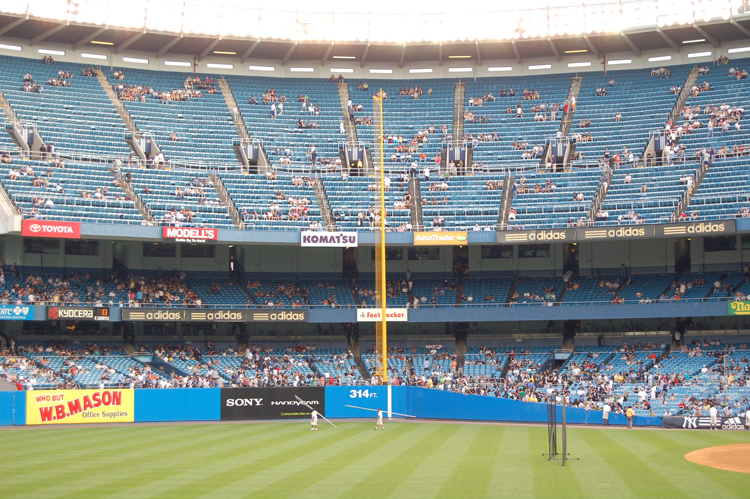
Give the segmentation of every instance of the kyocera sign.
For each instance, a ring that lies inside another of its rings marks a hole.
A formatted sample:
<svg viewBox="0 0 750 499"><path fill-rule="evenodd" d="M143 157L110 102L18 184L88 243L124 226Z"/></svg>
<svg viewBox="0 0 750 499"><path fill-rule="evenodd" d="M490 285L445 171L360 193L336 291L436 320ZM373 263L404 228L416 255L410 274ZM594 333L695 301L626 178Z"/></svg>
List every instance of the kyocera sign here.
<svg viewBox="0 0 750 499"><path fill-rule="evenodd" d="M357 314L357 322L378 322L382 320L382 309L362 309ZM386 309L386 321L397 322L404 322L408 321L408 309Z"/></svg>
<svg viewBox="0 0 750 499"><path fill-rule="evenodd" d="M358 247L358 236L356 232L312 232L306 231L301 233L301 246L306 247Z"/></svg>
<svg viewBox="0 0 750 499"><path fill-rule="evenodd" d="M173 239L179 242L188 242L193 243L200 242L204 242L208 240L218 240L218 230L211 228L199 228L177 227L163 227L163 239Z"/></svg>
<svg viewBox="0 0 750 499"><path fill-rule="evenodd" d="M27 237L65 238L68 239L80 239L81 230L81 226L80 222L64 222L36 220L23 220L22 225L22 236Z"/></svg>

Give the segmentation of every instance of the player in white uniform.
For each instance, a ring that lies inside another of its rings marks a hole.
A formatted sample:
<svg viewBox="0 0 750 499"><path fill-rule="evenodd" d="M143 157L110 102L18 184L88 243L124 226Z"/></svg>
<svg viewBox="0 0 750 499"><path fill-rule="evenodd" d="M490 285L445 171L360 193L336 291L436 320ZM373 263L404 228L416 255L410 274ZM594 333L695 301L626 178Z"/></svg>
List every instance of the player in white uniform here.
<svg viewBox="0 0 750 499"><path fill-rule="evenodd" d="M385 428L383 422L383 415L382 410L378 407L377 416L376 427L373 429L377 430L379 426L384 430Z"/></svg>
<svg viewBox="0 0 750 499"><path fill-rule="evenodd" d="M711 406L709 410L711 428L709 429L714 430L718 429L717 428L718 418L718 410L715 406Z"/></svg>
<svg viewBox="0 0 750 499"><path fill-rule="evenodd" d="M311 431L315 430L316 432L318 428L317 426L318 418L318 414L316 410L313 410L311 414Z"/></svg>
<svg viewBox="0 0 750 499"><path fill-rule="evenodd" d="M750 408L748 408L745 415L745 424L748 430L750 430Z"/></svg>

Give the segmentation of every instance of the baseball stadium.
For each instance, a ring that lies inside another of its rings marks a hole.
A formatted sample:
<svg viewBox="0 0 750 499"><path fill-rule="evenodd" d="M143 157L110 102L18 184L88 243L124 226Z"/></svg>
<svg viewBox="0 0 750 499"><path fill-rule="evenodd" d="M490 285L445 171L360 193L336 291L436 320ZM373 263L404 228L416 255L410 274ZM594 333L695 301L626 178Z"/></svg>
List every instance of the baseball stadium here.
<svg viewBox="0 0 750 499"><path fill-rule="evenodd" d="M51 0L0 1L0 321L0 498L541 498L663 498L750 498L750 128L743 119L750 96L750 0L539 0L460 6L444 1L411 7L389 0L374 6L324 0L267 6L258 2Z"/></svg>

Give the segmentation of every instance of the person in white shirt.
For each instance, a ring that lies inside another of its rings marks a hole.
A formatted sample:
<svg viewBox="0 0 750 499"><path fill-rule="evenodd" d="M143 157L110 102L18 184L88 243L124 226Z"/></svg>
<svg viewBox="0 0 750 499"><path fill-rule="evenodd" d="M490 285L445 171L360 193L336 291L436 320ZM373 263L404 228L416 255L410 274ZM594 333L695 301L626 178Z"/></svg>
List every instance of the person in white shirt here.
<svg viewBox="0 0 750 499"><path fill-rule="evenodd" d="M750 432L750 407L749 407L746 412L745 415L745 425Z"/></svg>
<svg viewBox="0 0 750 499"><path fill-rule="evenodd" d="M383 416L382 409L378 408L377 414L376 427L373 429L377 430L380 425L384 431Z"/></svg>
<svg viewBox="0 0 750 499"><path fill-rule="evenodd" d="M318 429L317 424L318 419L318 415L317 411L313 409L313 410L311 414L311 431L315 430L316 431Z"/></svg>
<svg viewBox="0 0 750 499"><path fill-rule="evenodd" d="M609 423L609 415L611 411L611 408L609 404L605 403L604 407L603 408L603 422L602 420L603 425L608 425Z"/></svg>
<svg viewBox="0 0 750 499"><path fill-rule="evenodd" d="M711 425L711 430L716 430L717 428L718 416L718 411L716 407L715 406L711 406L710 410L709 408L709 413Z"/></svg>

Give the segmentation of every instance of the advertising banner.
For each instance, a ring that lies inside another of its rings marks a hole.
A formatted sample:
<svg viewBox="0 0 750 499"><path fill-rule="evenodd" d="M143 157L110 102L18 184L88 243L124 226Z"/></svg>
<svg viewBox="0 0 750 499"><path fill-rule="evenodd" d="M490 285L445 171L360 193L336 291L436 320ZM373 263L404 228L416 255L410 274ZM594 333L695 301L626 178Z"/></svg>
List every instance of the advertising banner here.
<svg viewBox="0 0 750 499"><path fill-rule="evenodd" d="M736 232L736 222L733 218L728 220L705 222L668 224L656 226L656 237L669 236L683 236L704 235L727 234Z"/></svg>
<svg viewBox="0 0 750 499"><path fill-rule="evenodd" d="M703 429L707 430L711 428L711 421L710 417L678 416L665 416L662 421L663 428L680 429ZM723 430L746 430L745 422L745 418L735 417L719 417L717 426Z"/></svg>
<svg viewBox="0 0 750 499"><path fill-rule="evenodd" d="M465 231L459 231L455 232L414 232L414 246L454 246L467 244L468 238L468 233Z"/></svg>
<svg viewBox="0 0 750 499"><path fill-rule="evenodd" d="M33 391L27 392L26 402L27 420L28 425L121 423L134 421L134 391L129 389L106 389L104 390L61 390Z"/></svg>
<svg viewBox="0 0 750 499"><path fill-rule="evenodd" d="M325 416L325 387L279 387L277 388L227 388L221 389L221 420L254 420L293 419L310 418L310 409L298 401L295 397L296 396Z"/></svg>
<svg viewBox="0 0 750 499"><path fill-rule="evenodd" d="M544 243L551 242L556 242L572 240L576 239L576 229L552 229L548 230L518 231L497 231L497 243L520 242L529 242L533 243L540 242Z"/></svg>
<svg viewBox="0 0 750 499"><path fill-rule="evenodd" d="M592 240L627 239L652 238L655 234L655 226L649 225L638 224L640 225L620 226L614 226L595 228L589 228L577 229L576 239L583 241Z"/></svg>
<svg viewBox="0 0 750 499"><path fill-rule="evenodd" d="M728 303L728 315L750 315L750 301L732 301Z"/></svg>
<svg viewBox="0 0 750 499"><path fill-rule="evenodd" d="M34 320L34 306L6 305L0 305L0 320Z"/></svg>
<svg viewBox="0 0 750 499"><path fill-rule="evenodd" d="M27 237L65 238L66 239L80 239L81 230L81 226L80 222L66 222L38 220L22 220L22 236Z"/></svg>
<svg viewBox="0 0 750 499"><path fill-rule="evenodd" d="M357 314L357 322L378 322L382 321L382 310L378 308L374 308L372 309L361 309ZM386 320L389 322L408 322L408 309L404 308L395 309L393 308L386 308Z"/></svg>
<svg viewBox="0 0 750 499"><path fill-rule="evenodd" d="M63 320L86 321L110 321L110 310L106 307L73 307L47 306L47 320Z"/></svg>
<svg viewBox="0 0 750 499"><path fill-rule="evenodd" d="M301 247L358 247L358 236L357 232L323 232L303 231L301 234Z"/></svg>
<svg viewBox="0 0 750 499"><path fill-rule="evenodd" d="M122 321L175 322L204 322L208 323L217 322L284 322L288 323L299 322L308 322L308 311L299 309L291 310L277 310L273 309L263 310L231 309L212 309L202 308L198 309L146 308L122 308Z"/></svg>
<svg viewBox="0 0 750 499"><path fill-rule="evenodd" d="M177 242L196 243L202 243L211 240L218 240L218 229L212 228L200 228L178 227L163 227L162 236L165 239L171 239Z"/></svg>

